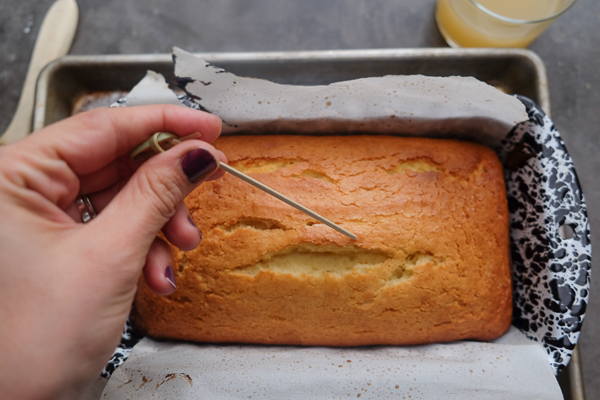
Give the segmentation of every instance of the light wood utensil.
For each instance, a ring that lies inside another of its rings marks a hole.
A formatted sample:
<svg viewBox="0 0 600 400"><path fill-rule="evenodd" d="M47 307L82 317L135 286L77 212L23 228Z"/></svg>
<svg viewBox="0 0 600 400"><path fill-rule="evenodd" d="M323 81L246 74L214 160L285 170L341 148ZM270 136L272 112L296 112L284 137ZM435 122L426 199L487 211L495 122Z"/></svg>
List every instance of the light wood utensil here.
<svg viewBox="0 0 600 400"><path fill-rule="evenodd" d="M71 46L77 28L79 12L76 0L57 0L50 8L44 18L36 41L17 109L9 126L0 139L0 145L9 144L23 138L30 133L34 102L35 87L37 79L42 69L50 62L67 54Z"/></svg>

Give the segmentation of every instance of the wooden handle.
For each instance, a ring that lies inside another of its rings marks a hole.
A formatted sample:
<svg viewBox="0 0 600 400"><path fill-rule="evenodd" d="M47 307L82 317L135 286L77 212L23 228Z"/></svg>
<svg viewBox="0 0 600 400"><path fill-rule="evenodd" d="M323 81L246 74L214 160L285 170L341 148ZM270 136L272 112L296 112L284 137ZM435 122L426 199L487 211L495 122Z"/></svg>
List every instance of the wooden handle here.
<svg viewBox="0 0 600 400"><path fill-rule="evenodd" d="M35 86L41 70L50 62L67 54L71 46L77 27L79 11L75 0L57 0L50 8L44 18L36 41L17 109L9 126L0 139L0 144L9 144L23 138L30 133L34 102Z"/></svg>

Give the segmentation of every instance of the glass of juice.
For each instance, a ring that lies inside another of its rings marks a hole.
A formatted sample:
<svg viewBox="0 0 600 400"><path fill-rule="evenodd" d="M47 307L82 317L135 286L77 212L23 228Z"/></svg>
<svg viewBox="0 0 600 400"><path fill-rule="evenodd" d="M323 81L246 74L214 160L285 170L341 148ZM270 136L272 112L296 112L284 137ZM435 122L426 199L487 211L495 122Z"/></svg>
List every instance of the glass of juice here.
<svg viewBox="0 0 600 400"><path fill-rule="evenodd" d="M576 0L438 0L436 15L437 24L447 43L453 47L510 47L525 48L537 37L559 16L565 12L574 4Z"/></svg>

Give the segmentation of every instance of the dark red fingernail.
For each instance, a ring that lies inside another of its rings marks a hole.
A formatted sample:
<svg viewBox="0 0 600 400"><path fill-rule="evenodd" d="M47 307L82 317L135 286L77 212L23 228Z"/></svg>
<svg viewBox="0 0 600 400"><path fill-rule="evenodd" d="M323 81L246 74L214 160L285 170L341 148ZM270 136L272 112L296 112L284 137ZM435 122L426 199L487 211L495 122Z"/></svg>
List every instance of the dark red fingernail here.
<svg viewBox="0 0 600 400"><path fill-rule="evenodd" d="M194 222L189 215L187 218L190 223L198 232L200 239L201 240L203 239L202 234L201 232Z"/></svg>
<svg viewBox="0 0 600 400"><path fill-rule="evenodd" d="M218 168L218 162L211 152L202 148L197 148L186 153L181 162L182 168L187 177L190 182L197 182L213 174Z"/></svg>
<svg viewBox="0 0 600 400"><path fill-rule="evenodd" d="M175 278L173 270L171 266L167 266L165 269L165 277L168 282L176 289L177 289L177 287L175 283Z"/></svg>

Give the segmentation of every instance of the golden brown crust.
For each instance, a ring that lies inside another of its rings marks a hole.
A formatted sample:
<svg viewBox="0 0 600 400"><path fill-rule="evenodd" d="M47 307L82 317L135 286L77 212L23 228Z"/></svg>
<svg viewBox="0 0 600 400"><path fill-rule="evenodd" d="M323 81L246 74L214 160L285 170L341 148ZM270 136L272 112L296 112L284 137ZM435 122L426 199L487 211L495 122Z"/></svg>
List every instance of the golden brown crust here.
<svg viewBox="0 0 600 400"><path fill-rule="evenodd" d="M490 148L464 142L379 136L318 137L302 136L247 136L220 138L215 145L227 154L230 164L355 233L359 240L353 241L232 176L204 184L185 200L204 238L198 249L187 253L174 249L178 290L168 297L155 295L140 283L133 316L136 326L152 337L214 342L235 342L345 346L380 344L405 345L473 338L487 341L503 334L510 325L512 307L508 252L508 213L501 164Z"/></svg>

